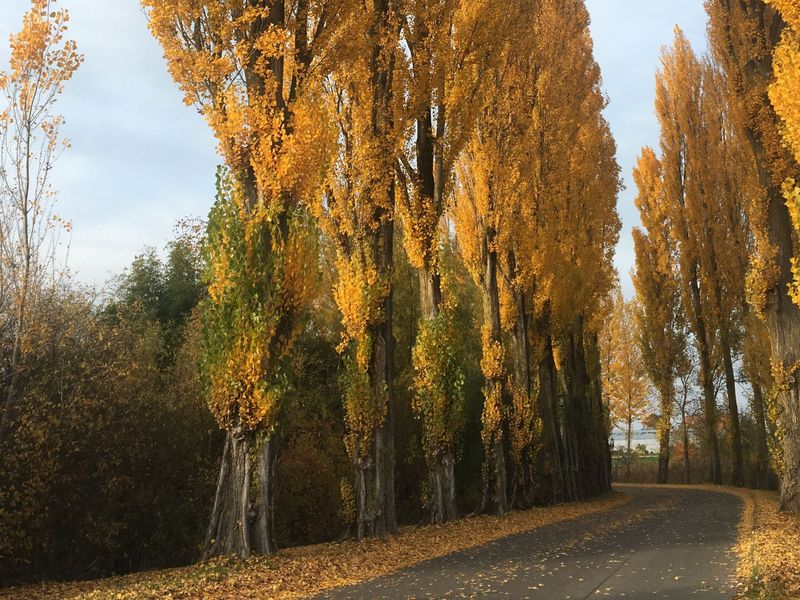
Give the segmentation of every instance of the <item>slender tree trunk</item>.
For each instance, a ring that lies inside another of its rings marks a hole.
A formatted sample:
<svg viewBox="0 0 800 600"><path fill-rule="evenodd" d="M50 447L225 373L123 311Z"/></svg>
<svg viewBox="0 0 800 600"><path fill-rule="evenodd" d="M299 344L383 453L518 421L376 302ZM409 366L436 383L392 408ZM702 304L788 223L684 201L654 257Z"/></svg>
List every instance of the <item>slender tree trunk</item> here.
<svg viewBox="0 0 800 600"><path fill-rule="evenodd" d="M605 466L605 459L596 442L597 435L604 427L598 421L600 416L593 413L589 382L589 376L585 356L583 336L583 318L578 316L563 339L562 373L565 390L565 429L571 468L575 483L576 494L575 499L579 500L595 495L600 492Z"/></svg>
<svg viewBox="0 0 800 600"><path fill-rule="evenodd" d="M397 530L394 487L395 459L394 452L394 411L393 388L394 342L392 331L393 313L393 292L390 286L383 308L384 320L372 329L372 354L368 373L373 399L378 405L385 406L385 418L375 432L368 459L359 459L356 464L356 490L358 522L357 531L359 539L373 535L382 536ZM385 220L374 240L374 254L377 258L379 271L386 277L390 277L393 261L393 221Z"/></svg>
<svg viewBox="0 0 800 600"><path fill-rule="evenodd" d="M717 431L716 400L713 381L713 369L711 359L711 346L706 327L697 273L697 265L694 265L690 283L695 330L700 360L700 373L703 391L704 409L709 449L711 455L709 480L715 484L721 484L721 466Z"/></svg>
<svg viewBox="0 0 800 600"><path fill-rule="evenodd" d="M683 441L683 453L685 469L685 484L691 484L691 470L689 448L689 440L688 425L687 423L685 407L682 407L682 419Z"/></svg>
<svg viewBox="0 0 800 600"><path fill-rule="evenodd" d="M626 477L629 481L631 477L631 463L632 455L631 457L632 448L631 450L632 442L632 419L631 414L629 409L628 414L627 423L626 440L627 444L626 455ZM630 406L630 399L629 401L629 408Z"/></svg>
<svg viewBox="0 0 800 600"><path fill-rule="evenodd" d="M758 382L752 382L753 402L753 415L755 420L756 430L756 440L757 462L756 485L758 489L773 489L774 476L770 464L767 436L766 419L762 389Z"/></svg>
<svg viewBox="0 0 800 600"><path fill-rule="evenodd" d="M16 299L17 305L16 319L14 325L14 340L10 364L11 378L7 389L5 404L0 415L0 445L5 438L7 428L14 419L14 411L19 381L20 369L19 364L21 356L23 339L26 322L31 283L32 253L30 235L29 210L29 197L31 181L30 165L31 159L31 132L29 128L27 132L23 202L19 223L22 235L23 270L19 294Z"/></svg>
<svg viewBox="0 0 800 600"><path fill-rule="evenodd" d="M396 530L397 525L395 503L394 394L393 288L391 284L383 303L383 321L372 328L372 355L368 373L374 403L385 408L385 417L374 433L374 438L368 459L356 463L357 532L360 539L368 535L383 536ZM370 29L370 65L372 100L371 128L373 139L382 140L389 136L394 127L392 113L394 65L392 58L387 59L385 53L388 35L392 29L392 0L374 0L375 25ZM395 193L394 166L395 157L387 154L381 157L385 177L379 185L386 184L388 189L376 192L386 194L388 206L379 208L373 218L379 225L372 238L372 251L379 274L390 282L393 270L394 220Z"/></svg>
<svg viewBox="0 0 800 600"><path fill-rule="evenodd" d="M736 392L736 384L730 345L727 340L727 335L723 335L722 344L722 349L726 382L726 388L729 414L731 422L733 465L732 482L734 486L742 487L744 484L744 467L742 442L740 422Z"/></svg>
<svg viewBox="0 0 800 600"><path fill-rule="evenodd" d="M668 421L665 426L662 422L659 432L659 462L657 483L662 484L668 483L669 479L670 442L670 427Z"/></svg>
<svg viewBox="0 0 800 600"><path fill-rule="evenodd" d="M508 511L507 492L507 478L503 434L503 419L501 415L501 424L495 431L484 431L484 440L486 457L483 469L483 495L480 511L502 516ZM490 342L494 344L502 344L501 333L497 254L492 248L494 233L489 231L485 244L487 249L485 253L486 259L483 288L484 322L490 329ZM486 380L486 398L492 398L503 395L503 380L493 377ZM499 409L503 415L502 399Z"/></svg>
<svg viewBox="0 0 800 600"><path fill-rule="evenodd" d="M769 225L770 241L778 250L778 263L780 267L779 283L769 292L766 314L772 349L773 362L782 366L786 373L776 381L777 399L779 410L778 426L781 431L781 441L783 460L781 476L780 497L781 510L800 514L800 371L797 366L800 360L800 307L793 303L786 292L788 283L792 281L791 261L793 254L791 224L784 199L778 195L773 187L770 194L769 213Z"/></svg>
<svg viewBox="0 0 800 600"><path fill-rule="evenodd" d="M455 497L455 461L452 450L448 448L437 453L429 467L429 481L433 501L431 503L431 523L443 523L457 518L458 514ZM421 320L435 318L440 312L442 300L441 279L439 273L432 269L418 269L420 284L420 298Z"/></svg>
<svg viewBox="0 0 800 600"><path fill-rule="evenodd" d="M792 262L794 255L792 223L781 187L787 175L798 175L797 168L786 168L780 164L785 160L794 165L789 154L776 157L771 149L767 151L762 135L779 135L780 125L767 94L767 84L772 77L771 52L761 52L762 59L748 62L742 73L741 89L736 90L743 107L748 113L749 123L744 129L753 152L761 185L767 192L767 227L770 245L777 250L775 261L779 269L778 276L767 293L765 316L771 344L772 363L789 372L776 383L776 399L780 414L778 426L782 432L781 441L783 457L780 500L782 510L800 513L800 376L796 366L800 357L800 307L793 303L787 293L787 286L793 281ZM782 33L782 21L766 14L773 9L758 1L750 7L748 18L755 26L763 28L767 37L768 49L776 46Z"/></svg>
<svg viewBox="0 0 800 600"><path fill-rule="evenodd" d="M611 452L609 442L611 432L609 412L603 402L602 383L602 372L598 334L590 331L585 337L585 351L586 361L589 373L589 396L593 431L592 458L597 481L597 493L605 493L611 491Z"/></svg>
<svg viewBox="0 0 800 600"><path fill-rule="evenodd" d="M531 399L532 389L530 347L530 319L524 289L518 289L514 292L516 307L516 318L512 332L513 372L513 386L517 394L524 393L529 401ZM528 508L533 504L533 490L529 488L527 474L530 460L528 455L530 447L526 446L521 448L514 448L510 455L512 464L511 507ZM523 414L521 419L516 415L512 415L514 427L521 427L530 428L533 424L531 419L533 415ZM514 277L518 276L515 253L511 251L508 256L508 262L510 270Z"/></svg>

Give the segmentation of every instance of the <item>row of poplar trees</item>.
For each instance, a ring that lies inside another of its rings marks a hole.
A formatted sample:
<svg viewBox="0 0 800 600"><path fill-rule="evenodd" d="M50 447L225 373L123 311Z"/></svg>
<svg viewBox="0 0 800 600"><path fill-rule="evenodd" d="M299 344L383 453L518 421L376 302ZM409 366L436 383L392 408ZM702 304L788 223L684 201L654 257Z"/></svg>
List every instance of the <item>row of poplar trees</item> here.
<svg viewBox="0 0 800 600"><path fill-rule="evenodd" d="M659 481L667 482L670 422L675 396L675 382L688 368L686 357L690 343L698 360L706 440L710 458L710 482L722 482L716 387L725 388L733 484L744 485L745 475L735 364L740 356L743 371L751 385L757 463L754 484L769 488L773 469L780 476L782 509L800 512L800 381L800 313L797 280L799 192L794 181L800 174L800 6L794 0L708 0L710 56L698 57L679 28L672 47L664 50L656 82L656 112L660 126L660 153L645 147L634 171L642 228L634 231L636 262L634 282L637 291L644 363L661 403Z"/></svg>
<svg viewBox="0 0 800 600"><path fill-rule="evenodd" d="M584 498L610 489L609 425L601 391L598 334L606 299L615 281L612 258L620 227L615 205L620 182L613 138L604 119L600 72L593 58L588 13L582 0L367 0L194 0L142 0L153 33L162 45L169 69L190 104L199 108L216 135L225 165L219 176L219 198L210 216L206 249L209 295L204 307L204 380L211 411L227 435L205 547L206 555L273 553L275 445L282 415L293 408L286 361L318 288L320 245L330 245L335 253L334 297L341 315L346 447L354 467L352 487L358 536L382 535L396 530L393 389L395 341L392 334L394 238L400 231L409 261L419 274L421 313L413 350L413 409L422 423L424 451L430 471L431 519L439 523L457 517L454 472L464 428L464 375L452 337L458 327L440 257L443 238L453 240L484 300L481 369L485 377L482 439L485 451L482 511L501 515L512 507Z"/></svg>

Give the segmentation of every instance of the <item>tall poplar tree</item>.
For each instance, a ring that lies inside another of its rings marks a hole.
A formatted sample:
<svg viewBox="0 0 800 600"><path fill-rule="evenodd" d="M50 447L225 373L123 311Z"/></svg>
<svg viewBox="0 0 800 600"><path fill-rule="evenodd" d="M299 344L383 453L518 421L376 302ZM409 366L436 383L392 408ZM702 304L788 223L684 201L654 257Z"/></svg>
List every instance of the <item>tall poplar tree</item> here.
<svg viewBox="0 0 800 600"><path fill-rule="evenodd" d="M267 553L275 551L273 520L275 441L280 412L288 396L285 360L302 323L301 318L312 296L316 276L314 236L309 229L307 205L320 193L325 164L330 161L321 122L320 77L334 60L339 23L348 16L349 3L320 1L210 0L177 3L170 0L142 0L154 36L161 43L170 73L184 92L186 103L200 109L217 138L228 171L220 177L220 195L209 221L207 257L209 297L204 307L204 369L209 407L226 435L216 494L205 542L205 555Z"/></svg>
<svg viewBox="0 0 800 600"><path fill-rule="evenodd" d="M670 223L665 204L662 165L651 148L644 148L633 174L638 193L635 201L644 229L634 228L633 233L636 265L633 279L638 301L636 314L642 358L650 379L659 394L660 411L657 432L659 443L658 483L668 483L671 423L675 404L675 380L688 370L686 323L680 296L680 284L675 246L670 235Z"/></svg>
<svg viewBox="0 0 800 600"><path fill-rule="evenodd" d="M746 207L755 242L755 251L747 281L749 301L766 322L769 334L779 416L778 425L782 456L781 473L781 508L800 513L800 379L796 375L800 367L800 306L794 303L787 292L793 281L792 261L797 255L797 242L783 190L787 180L800 178L800 167L781 135L782 123L769 98L769 89L774 80L773 56L788 26L777 11L762 0L739 2L732 0L706 0L706 9L710 17L709 40L714 56L727 75L728 89L735 105L737 122L749 141L764 194L753 196ZM787 17L796 22L796 13L787 11Z"/></svg>
<svg viewBox="0 0 800 600"><path fill-rule="evenodd" d="M412 139L407 151L399 155L397 170L400 185L398 208L404 223L404 243L410 263L417 269L420 282L420 314L419 333L413 353L415 372L415 411L423 421L426 456L430 471L431 515L433 522L443 522L456 517L454 472L456 440L460 435L463 397L458 384L463 378L462 366L454 362L449 306L443 294L440 264L441 220L451 196L455 162L472 132L481 102L480 87L508 34L508 26L514 11L485 0L458 2L451 0L414 0L405 4L401 20L403 40L408 50L406 82L408 98L406 112L412 124Z"/></svg>
<svg viewBox="0 0 800 600"><path fill-rule="evenodd" d="M717 426L718 422L714 378L716 366L714 357L718 354L717 325L714 319L712 286L716 283L702 268L703 236L708 224L710 199L705 190L703 173L707 150L700 114L703 90L703 68L681 30L676 28L675 41L672 49L665 51L662 58L662 68L656 77L656 110L661 129L661 144L665 199L672 225L671 232L677 248L683 302L692 331L700 360L700 376L703 393L707 443L711 454L710 479L713 483L721 483L721 467Z"/></svg>
<svg viewBox="0 0 800 600"><path fill-rule="evenodd" d="M333 142L339 146L336 168L331 172L323 199L320 215L336 249L338 277L335 284L334 297L341 313L344 335L340 350L349 352L344 383L345 418L347 427L346 446L354 467L357 535L359 539L371 535L384 535L395 530L393 407L394 340L392 333L392 289L395 203L395 162L401 140L395 102L395 68L399 59L395 6L393 2L376 2L350 22L344 36L343 54L348 60L332 72L329 82L329 98L336 125Z"/></svg>

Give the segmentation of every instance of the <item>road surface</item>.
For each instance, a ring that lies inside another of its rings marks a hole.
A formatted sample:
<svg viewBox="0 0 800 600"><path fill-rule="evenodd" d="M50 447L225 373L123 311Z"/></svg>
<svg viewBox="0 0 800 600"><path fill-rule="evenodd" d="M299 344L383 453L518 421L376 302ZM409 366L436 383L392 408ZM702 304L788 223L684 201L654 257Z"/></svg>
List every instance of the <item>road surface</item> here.
<svg viewBox="0 0 800 600"><path fill-rule="evenodd" d="M742 502L733 495L689 489L625 486L619 489L632 496L632 501L622 507L508 537L486 545L431 560L393 574L360 584L331 590L318 597L327 599L474 598L588 599L593 598L657 599L731 598L736 562L734 551Z"/></svg>

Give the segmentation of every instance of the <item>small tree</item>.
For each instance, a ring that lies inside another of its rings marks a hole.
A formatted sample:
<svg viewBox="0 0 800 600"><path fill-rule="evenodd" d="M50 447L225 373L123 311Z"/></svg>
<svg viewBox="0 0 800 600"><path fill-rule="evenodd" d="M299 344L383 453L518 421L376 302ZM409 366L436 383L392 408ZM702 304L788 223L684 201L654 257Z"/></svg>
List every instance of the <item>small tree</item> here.
<svg viewBox="0 0 800 600"><path fill-rule="evenodd" d="M14 405L19 377L20 357L25 348L25 335L28 318L37 299L36 291L47 275L47 270L54 265L60 223L69 229L54 213L55 192L50 183L50 174L61 151L70 145L59 134L65 119L53 113L53 106L62 92L65 82L71 78L83 60L74 41L64 39L69 17L67 10L55 10L55 0L31 0L30 9L24 14L22 30L11 36L10 71L0 72L0 93L7 104L0 114L0 298L12 308L13 347L10 366L10 381L0 419L0 441Z"/></svg>
<svg viewBox="0 0 800 600"><path fill-rule="evenodd" d="M630 476L630 463L633 422L646 416L650 408L649 395L650 387L637 338L636 301L625 301L620 290L616 291L613 308L605 329L602 342L605 357L604 364L608 366L603 374L603 382L610 411L612 426L624 426L626 434L626 472Z"/></svg>

